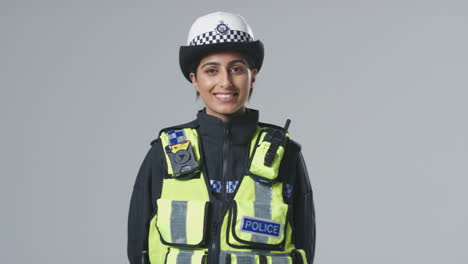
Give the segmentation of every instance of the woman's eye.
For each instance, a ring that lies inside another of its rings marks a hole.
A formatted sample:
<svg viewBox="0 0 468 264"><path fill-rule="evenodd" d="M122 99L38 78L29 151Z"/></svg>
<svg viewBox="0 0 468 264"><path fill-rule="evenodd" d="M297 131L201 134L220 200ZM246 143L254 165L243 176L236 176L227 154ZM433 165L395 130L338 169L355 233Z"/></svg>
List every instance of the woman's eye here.
<svg viewBox="0 0 468 264"><path fill-rule="evenodd" d="M208 69L204 72L211 74L216 72L216 69L210 68L212 69Z"/></svg>
<svg viewBox="0 0 468 264"><path fill-rule="evenodd" d="M243 72L243 68L241 67L234 67L230 69L232 70L230 71L237 72Z"/></svg>

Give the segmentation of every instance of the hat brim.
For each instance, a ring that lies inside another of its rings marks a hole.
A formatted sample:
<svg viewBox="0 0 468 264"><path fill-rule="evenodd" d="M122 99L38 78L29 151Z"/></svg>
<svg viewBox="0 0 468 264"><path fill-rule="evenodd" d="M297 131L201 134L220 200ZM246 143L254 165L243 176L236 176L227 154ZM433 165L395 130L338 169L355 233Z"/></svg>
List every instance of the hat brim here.
<svg viewBox="0 0 468 264"><path fill-rule="evenodd" d="M233 50L249 56L253 61L254 65L251 65L252 68L256 68L258 73L262 65L264 57L264 48L263 43L259 40L249 42L227 42L210 44L195 46L181 46L179 52L179 62L181 70L185 78L191 83L190 74L191 70L191 65L194 60L199 59L205 56L214 52L226 50Z"/></svg>

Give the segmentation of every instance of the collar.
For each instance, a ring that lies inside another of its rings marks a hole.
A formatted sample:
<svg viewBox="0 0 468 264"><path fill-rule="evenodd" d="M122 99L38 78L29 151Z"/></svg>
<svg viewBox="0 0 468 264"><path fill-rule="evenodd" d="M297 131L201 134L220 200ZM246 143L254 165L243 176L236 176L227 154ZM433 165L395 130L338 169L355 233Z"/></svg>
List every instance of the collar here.
<svg viewBox="0 0 468 264"><path fill-rule="evenodd" d="M228 122L224 123L223 120L217 117L210 115L206 113L206 107L197 112L197 118L199 125L199 130L202 136L207 136L217 138L225 127L228 129L228 136L232 143L237 144L245 144L249 142L257 128L259 115L259 111L254 109L246 108L246 112L242 115L232 117Z"/></svg>

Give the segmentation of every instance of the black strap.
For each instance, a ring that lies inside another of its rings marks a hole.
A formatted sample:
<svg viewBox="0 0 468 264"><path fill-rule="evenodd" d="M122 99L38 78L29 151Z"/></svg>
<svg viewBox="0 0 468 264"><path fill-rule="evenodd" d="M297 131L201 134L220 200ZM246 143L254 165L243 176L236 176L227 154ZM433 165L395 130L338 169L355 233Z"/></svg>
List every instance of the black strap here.
<svg viewBox="0 0 468 264"><path fill-rule="evenodd" d="M300 252L296 250L295 250L292 252L292 256L293 264L304 264L302 256Z"/></svg>
<svg viewBox="0 0 468 264"><path fill-rule="evenodd" d="M141 263L142 264L148 264L150 263L148 257L147 251L145 249L143 252L142 250Z"/></svg>
<svg viewBox="0 0 468 264"><path fill-rule="evenodd" d="M272 163L276 155L277 150L280 145L283 145L286 137L286 134L290 124L290 119L287 119L285 126L282 130L270 128L270 132L266 135L265 140L271 142L271 144L265 156L264 163L265 166L271 166Z"/></svg>
<svg viewBox="0 0 468 264"><path fill-rule="evenodd" d="M226 260L225 263L227 264L231 264L231 254L227 254L226 256Z"/></svg>

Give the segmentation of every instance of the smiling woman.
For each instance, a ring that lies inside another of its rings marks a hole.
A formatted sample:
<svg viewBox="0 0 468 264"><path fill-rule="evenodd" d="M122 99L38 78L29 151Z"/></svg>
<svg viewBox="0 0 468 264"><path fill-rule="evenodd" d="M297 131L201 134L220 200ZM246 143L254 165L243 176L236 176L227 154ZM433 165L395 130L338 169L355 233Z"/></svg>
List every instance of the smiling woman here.
<svg viewBox="0 0 468 264"><path fill-rule="evenodd" d="M190 73L190 78L195 88L202 98L206 106L206 113L217 117L226 122L232 117L237 115L241 115L245 113L245 104L251 93L256 76L257 70L251 69L246 60L240 53L232 51L225 51L208 55L201 60L197 70L198 74L194 72Z"/></svg>
<svg viewBox="0 0 468 264"><path fill-rule="evenodd" d="M293 264L313 263L315 247L315 216L311 188L300 145L288 136L289 119L284 127L259 122L259 111L245 106L252 93L255 82L263 62L264 48L261 40L255 40L249 25L240 15L223 12L216 12L198 18L191 27L186 46L180 46L179 61L183 75L193 86L204 102L205 108L199 111L196 118L190 122L162 129L145 158L138 173L131 199L128 223L128 256L131 263L206 264L245 263L249 264L278 263Z"/></svg>

